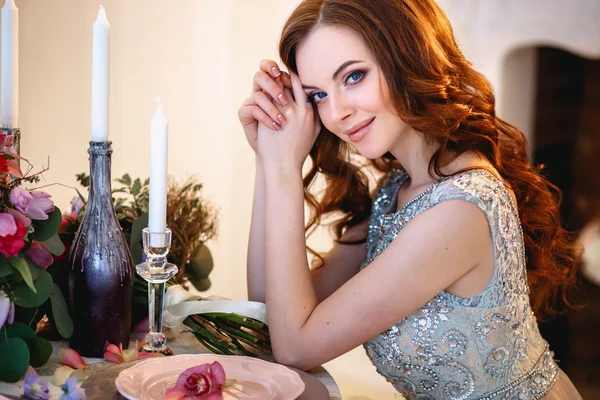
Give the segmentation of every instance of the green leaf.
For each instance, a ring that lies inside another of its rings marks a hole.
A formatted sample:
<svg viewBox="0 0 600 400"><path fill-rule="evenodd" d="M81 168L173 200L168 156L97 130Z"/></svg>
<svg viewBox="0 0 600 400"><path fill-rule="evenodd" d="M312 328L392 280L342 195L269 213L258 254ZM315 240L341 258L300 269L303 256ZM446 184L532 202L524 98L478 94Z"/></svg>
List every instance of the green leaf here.
<svg viewBox="0 0 600 400"><path fill-rule="evenodd" d="M117 182L121 183L129 187L130 185L131 187L131 179L130 175L126 173L119 179L117 179Z"/></svg>
<svg viewBox="0 0 600 400"><path fill-rule="evenodd" d="M137 196L140 192L142 186L141 182L139 178L136 178L131 189L131 193L133 196Z"/></svg>
<svg viewBox="0 0 600 400"><path fill-rule="evenodd" d="M10 338L10 339L0 342L0 354L3 354L0 358L0 381L11 382L17 382L27 371L30 361L30 351L25 341L20 338ZM4 332L0 332L0 335L4 335Z"/></svg>
<svg viewBox="0 0 600 400"><path fill-rule="evenodd" d="M2 278L10 275L14 273L14 269L10 267L4 255L0 255L0 278Z"/></svg>
<svg viewBox="0 0 600 400"><path fill-rule="evenodd" d="M5 326L6 330L6 334L8 338L17 338L19 337L25 339L34 339L36 336L35 332L32 328L25 324L20 322L15 322L12 324L6 324ZM0 336L4 336L2 332L0 332Z"/></svg>
<svg viewBox="0 0 600 400"><path fill-rule="evenodd" d="M51 237L47 240L43 242L44 246L55 256L59 256L64 253L65 249L63 242L60 239L59 235L56 233Z"/></svg>
<svg viewBox="0 0 600 400"><path fill-rule="evenodd" d="M47 271L43 271L40 267L39 278L33 283L37 292L33 292L28 286L22 285L15 288L13 292L14 297L13 298L14 303L23 307L37 307L41 305L49 298L53 288L53 283L51 275Z"/></svg>
<svg viewBox="0 0 600 400"><path fill-rule="evenodd" d="M56 206L54 210L49 214L47 220L33 220L32 223L35 229L33 233L33 237L36 241L43 242L49 239L55 235L62 221L62 215L60 209Z"/></svg>
<svg viewBox="0 0 600 400"><path fill-rule="evenodd" d="M18 322L15 322L11 325L6 325L6 337L11 338L19 338L23 339L29 348L30 358L30 364L34 367L39 367L45 364L52 354L52 347L51 343L44 339L37 336L34 330L26 324Z"/></svg>
<svg viewBox="0 0 600 400"><path fill-rule="evenodd" d="M66 339L72 335L74 327L71 317L69 315L67 305L65 301L64 297L59 287L55 283L53 290L50 296L51 301L52 311L56 325L57 330L62 337Z"/></svg>
<svg viewBox="0 0 600 400"><path fill-rule="evenodd" d="M132 248L135 243L141 244L142 240L142 232L144 228L148 225L148 213L144 213L137 218L133 224L131 231L130 248Z"/></svg>
<svg viewBox="0 0 600 400"><path fill-rule="evenodd" d="M49 359L52 354L52 344L47 340L43 338L35 336L35 339L24 339L29 349L30 353L30 365L35 368L43 366Z"/></svg>
<svg viewBox="0 0 600 400"><path fill-rule="evenodd" d="M15 257L7 259L8 263L18 271L21 275L29 288L35 293L36 289L34 285L32 275L30 270L28 264L23 256Z"/></svg>
<svg viewBox="0 0 600 400"><path fill-rule="evenodd" d="M42 269L32 260L26 257L25 256L25 260L27 264L33 280L34 281L38 279L40 272L40 271L44 270Z"/></svg>

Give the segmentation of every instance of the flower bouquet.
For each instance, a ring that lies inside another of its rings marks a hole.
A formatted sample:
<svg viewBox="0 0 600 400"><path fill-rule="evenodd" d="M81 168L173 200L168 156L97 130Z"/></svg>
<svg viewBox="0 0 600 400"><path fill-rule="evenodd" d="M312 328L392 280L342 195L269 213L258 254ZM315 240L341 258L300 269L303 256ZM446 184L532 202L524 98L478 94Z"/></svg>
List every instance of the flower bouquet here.
<svg viewBox="0 0 600 400"><path fill-rule="evenodd" d="M24 376L29 366L38 367L46 363L52 352L52 347L49 341L39 335L38 324L46 314L52 316L56 330L61 337L68 338L72 334L73 324L69 316L63 294L54 281L53 270L54 256L64 255L65 249L57 233L61 223L61 212L54 205L50 195L41 191L24 189L21 185L25 183L34 184L38 183L44 170L34 174L30 174L32 167L27 160L9 152L0 152L0 355L0 381L15 382ZM27 170L24 174L16 160L27 165Z"/></svg>

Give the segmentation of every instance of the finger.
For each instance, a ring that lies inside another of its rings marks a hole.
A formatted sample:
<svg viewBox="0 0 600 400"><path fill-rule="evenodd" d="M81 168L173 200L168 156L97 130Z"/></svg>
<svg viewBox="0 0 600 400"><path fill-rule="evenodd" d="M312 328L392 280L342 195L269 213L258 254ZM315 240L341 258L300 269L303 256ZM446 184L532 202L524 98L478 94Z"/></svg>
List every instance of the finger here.
<svg viewBox="0 0 600 400"><path fill-rule="evenodd" d="M263 71L256 71L253 81L253 93L263 91L270 95L273 99L277 99L282 105L286 105L288 101L278 83L269 75Z"/></svg>
<svg viewBox="0 0 600 400"><path fill-rule="evenodd" d="M275 61L268 59L263 59L260 63L260 70L265 72L272 76L273 78L277 78L281 75L281 71L278 65Z"/></svg>
<svg viewBox="0 0 600 400"><path fill-rule="evenodd" d="M308 101L308 97L304 91L300 79L296 74L292 73L291 75L292 89L294 97L295 102L299 105L304 104L305 106L312 107L312 105Z"/></svg>
<svg viewBox="0 0 600 400"><path fill-rule="evenodd" d="M255 103L271 118L271 122L275 122L281 125L287 123L287 121L280 109L277 108L275 103L263 92L258 92L253 95Z"/></svg>
<svg viewBox="0 0 600 400"><path fill-rule="evenodd" d="M287 72L283 71L279 77L280 81L282 82L285 87L292 88L292 83L290 75Z"/></svg>
<svg viewBox="0 0 600 400"><path fill-rule="evenodd" d="M280 130L280 125L273 121L259 106L255 105L251 105L249 106L244 106L240 109L239 114L239 118L242 125L250 125L254 123L259 122L273 130Z"/></svg>

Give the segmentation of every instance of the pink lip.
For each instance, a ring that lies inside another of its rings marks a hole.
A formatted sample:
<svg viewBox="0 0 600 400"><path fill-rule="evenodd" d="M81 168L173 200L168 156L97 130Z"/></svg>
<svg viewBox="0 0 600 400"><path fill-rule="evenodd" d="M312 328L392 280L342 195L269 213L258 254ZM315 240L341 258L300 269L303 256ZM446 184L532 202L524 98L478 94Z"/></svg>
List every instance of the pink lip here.
<svg viewBox="0 0 600 400"><path fill-rule="evenodd" d="M375 117L374 117L369 120L364 121L351 127L344 132L349 136L349 139L353 142L357 142L363 138L370 130L372 126L372 122L374 121Z"/></svg>

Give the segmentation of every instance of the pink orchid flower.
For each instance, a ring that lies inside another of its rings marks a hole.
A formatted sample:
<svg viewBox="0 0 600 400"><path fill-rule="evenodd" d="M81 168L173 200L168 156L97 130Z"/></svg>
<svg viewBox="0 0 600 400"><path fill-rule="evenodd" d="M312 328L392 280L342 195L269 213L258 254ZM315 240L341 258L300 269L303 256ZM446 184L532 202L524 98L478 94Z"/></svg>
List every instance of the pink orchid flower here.
<svg viewBox="0 0 600 400"><path fill-rule="evenodd" d="M186 398L190 398L196 400L218 400L222 399L222 391L226 384L226 375L223 366L216 361L211 364L207 363L187 369L179 375L175 388L166 389L165 400L178 400Z"/></svg>
<svg viewBox="0 0 600 400"><path fill-rule="evenodd" d="M87 365L78 352L70 348L61 348L59 351L59 362L63 365L68 366L74 369L85 368Z"/></svg>
<svg viewBox="0 0 600 400"><path fill-rule="evenodd" d="M136 341L135 348L131 349L123 350L122 343L117 346L113 344L109 344L106 348L104 355L105 360L119 364L121 363L147 358L164 356L160 353L141 353L138 351L139 347L138 341Z"/></svg>
<svg viewBox="0 0 600 400"><path fill-rule="evenodd" d="M31 219L29 218L19 211L15 209L7 209L6 212L10 214L17 220L21 221L25 227L29 227L30 224L31 226Z"/></svg>
<svg viewBox="0 0 600 400"><path fill-rule="evenodd" d="M31 218L37 220L44 220L48 219L48 213L54 211L54 204L52 200L50 200L50 195L44 192L36 191L29 192L21 187L14 187L10 193L10 200L17 210Z"/></svg>
<svg viewBox="0 0 600 400"><path fill-rule="evenodd" d="M54 261L52 254L41 242L32 241L30 248L23 253L37 265L43 269L46 270Z"/></svg>
<svg viewBox="0 0 600 400"><path fill-rule="evenodd" d="M0 328L2 328L7 321L9 325L14 322L14 318L15 308L14 303L10 299L10 298L6 296L4 292L0 292Z"/></svg>

